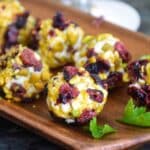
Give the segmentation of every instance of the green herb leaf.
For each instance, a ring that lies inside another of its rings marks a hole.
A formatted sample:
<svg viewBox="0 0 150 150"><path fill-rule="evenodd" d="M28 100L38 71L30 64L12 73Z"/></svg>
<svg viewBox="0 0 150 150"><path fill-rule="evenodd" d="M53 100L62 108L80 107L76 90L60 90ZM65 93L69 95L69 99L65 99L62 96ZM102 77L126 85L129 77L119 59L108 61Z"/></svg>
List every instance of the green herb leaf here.
<svg viewBox="0 0 150 150"><path fill-rule="evenodd" d="M116 130L110 126L106 124L103 126L101 126L97 124L97 120L95 116L90 122L89 125L89 130L94 138L99 139L97 138L101 138L106 134L112 133L117 131Z"/></svg>
<svg viewBox="0 0 150 150"><path fill-rule="evenodd" d="M149 113L146 109L146 107L136 107L132 99L131 98L125 108L123 116L119 121L120 121L127 124L134 125L142 127L150 127L150 111Z"/></svg>

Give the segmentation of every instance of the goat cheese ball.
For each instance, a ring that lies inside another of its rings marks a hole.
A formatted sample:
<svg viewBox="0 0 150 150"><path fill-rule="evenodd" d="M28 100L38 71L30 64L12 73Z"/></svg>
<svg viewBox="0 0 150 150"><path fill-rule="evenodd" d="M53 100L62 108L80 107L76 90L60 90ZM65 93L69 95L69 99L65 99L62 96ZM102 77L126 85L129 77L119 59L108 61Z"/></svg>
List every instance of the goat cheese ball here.
<svg viewBox="0 0 150 150"><path fill-rule="evenodd" d="M128 93L135 101L138 105L148 106L146 107L150 108L150 55L148 55L143 57L142 58L131 63L128 68L129 73L130 81L131 82L128 87Z"/></svg>
<svg viewBox="0 0 150 150"><path fill-rule="evenodd" d="M44 90L46 84L49 79L50 75L48 67L43 63L42 62L40 56L29 48L20 46L15 46L17 47L12 47L6 54L1 56L0 59L0 88L1 90L4 94L4 98L17 102L23 101L25 102L30 101L33 99L39 98L40 93Z"/></svg>
<svg viewBox="0 0 150 150"><path fill-rule="evenodd" d="M56 68L64 65L68 63L72 63L73 62L72 57L74 51L80 48L82 41L84 33L82 29L74 23L70 21L65 20L63 15L61 13L57 13L53 18L54 19L49 19L41 21L35 29L35 30L32 31L32 35L30 47L34 49L37 49L42 57L51 69L52 68Z"/></svg>
<svg viewBox="0 0 150 150"><path fill-rule="evenodd" d="M128 77L126 72L126 68L128 63L130 59L130 55L129 53L122 42L118 39L114 37L110 34L104 33L106 34L100 34L97 36L85 36L83 40L83 43L82 48L78 51L76 51L73 58L74 58L75 65L78 67L85 67L87 71L91 74L97 74L104 83L107 83L109 88L112 88L121 85L123 81L124 82L128 80Z"/></svg>
<svg viewBox="0 0 150 150"><path fill-rule="evenodd" d="M49 83L48 84L48 91L47 102L49 111L57 117L60 118L64 119L67 123L85 123L92 119L93 117L98 115L102 110L107 99L107 90L102 86L104 85L98 85L93 77L83 68L77 68L73 66L65 66L63 72L58 73L50 79Z"/></svg>
<svg viewBox="0 0 150 150"><path fill-rule="evenodd" d="M35 25L35 19L30 15L28 11L25 10L24 7L20 4L18 0L1 0L0 3L0 47L1 49L0 54L4 53L6 53L4 52L12 46L18 44L22 44L26 45L29 39L29 37L33 28Z"/></svg>

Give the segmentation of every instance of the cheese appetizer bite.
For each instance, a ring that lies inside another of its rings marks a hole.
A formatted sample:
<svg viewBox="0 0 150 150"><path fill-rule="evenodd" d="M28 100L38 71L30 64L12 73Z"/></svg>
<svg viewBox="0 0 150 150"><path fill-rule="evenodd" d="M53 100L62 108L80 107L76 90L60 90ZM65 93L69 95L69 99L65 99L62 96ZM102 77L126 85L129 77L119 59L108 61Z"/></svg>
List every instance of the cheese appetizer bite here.
<svg viewBox="0 0 150 150"><path fill-rule="evenodd" d="M81 49L80 50L75 52L74 57L74 61L77 67L85 67L87 71L91 74L97 74L103 82L108 84L108 89L122 85L122 83L126 81L128 78L127 79L126 67L130 59L130 55L123 43L118 39L114 37L110 34L101 34L97 36L85 36L83 40L83 44Z"/></svg>
<svg viewBox="0 0 150 150"><path fill-rule="evenodd" d="M129 75L131 83L128 88L128 92L131 97L136 101L138 105L143 105L148 107L149 109L150 107L150 56L149 54L149 58L147 54L146 58L145 56L140 59L135 61L130 64L128 68L129 72Z"/></svg>
<svg viewBox="0 0 150 150"><path fill-rule="evenodd" d="M47 66L42 62L40 56L29 48L20 46L15 46L17 47L12 47L8 52L7 50L6 54L1 56L0 59L0 88L1 90L4 94L4 98L17 102L23 101L25 102L30 101L35 98L38 98L40 93L44 90L46 84L50 76L49 70Z"/></svg>
<svg viewBox="0 0 150 150"><path fill-rule="evenodd" d="M93 117L98 115L102 110L107 99L107 90L103 87L105 86L96 83L96 82L84 68L77 68L73 66L65 66L63 72L58 73L50 79L49 83L48 84L48 91L47 102L49 111L57 117L63 119L68 123L78 123L80 124L85 123L92 119Z"/></svg>
<svg viewBox="0 0 150 150"><path fill-rule="evenodd" d="M64 65L68 63L72 63L73 62L72 57L73 52L78 49L80 48L84 33L82 29L76 24L70 21L65 20L63 15L61 13L57 13L53 18L54 19L49 19L41 21L37 26L32 32L32 36L30 45L28 46L34 49L37 49L44 60L48 65L51 68L56 68Z"/></svg>
<svg viewBox="0 0 150 150"><path fill-rule="evenodd" d="M17 44L21 44L26 45L28 42L31 31L35 25L35 20L29 13L29 12L25 10L23 6L20 4L18 0L1 0L0 3L0 47L1 49L0 54L4 54L3 53L12 46Z"/></svg>

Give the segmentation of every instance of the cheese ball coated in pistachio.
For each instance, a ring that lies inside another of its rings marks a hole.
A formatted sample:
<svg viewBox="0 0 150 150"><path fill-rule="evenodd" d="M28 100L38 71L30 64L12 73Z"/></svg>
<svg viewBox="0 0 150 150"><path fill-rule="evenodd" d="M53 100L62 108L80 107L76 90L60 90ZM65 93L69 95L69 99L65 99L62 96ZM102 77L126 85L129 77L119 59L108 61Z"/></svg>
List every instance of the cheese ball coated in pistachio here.
<svg viewBox="0 0 150 150"><path fill-rule="evenodd" d="M64 65L68 63L72 63L73 62L72 57L74 51L80 48L84 33L82 29L74 23L69 21L66 21L61 13L57 13L53 18L53 19L42 20L32 33L33 35L31 41L30 47L34 49L38 49L42 57L51 69L52 68L56 68Z"/></svg>
<svg viewBox="0 0 150 150"><path fill-rule="evenodd" d="M102 110L106 102L107 98L107 90L101 84L97 84L94 78L83 68L77 68L73 66L65 66L63 72L58 73L50 79L49 83L48 84L48 91L47 102L49 111L57 117L63 119L68 123L85 123L92 119L93 117L98 115Z"/></svg>
<svg viewBox="0 0 150 150"><path fill-rule="evenodd" d="M128 87L128 93L135 101L138 105L142 105L147 107L150 108L150 55L146 55L148 56L145 56L140 59L135 61L130 64L129 63L128 69L129 73L130 83Z"/></svg>
<svg viewBox="0 0 150 150"><path fill-rule="evenodd" d="M35 25L35 19L30 15L28 11L27 12L21 4L20 4L18 0L1 0L0 3L0 44L1 52L0 50L1 55L3 53L12 46L17 44L21 44L26 45L29 41L28 42L31 32L31 31Z"/></svg>
<svg viewBox="0 0 150 150"><path fill-rule="evenodd" d="M44 89L50 76L49 70L47 66L41 60L40 56L29 48L20 46L15 46L17 47L12 47L6 54L1 56L0 59L0 88L3 92L5 96L3 97L5 98L16 102L25 101L29 101L37 98L41 95L40 94Z"/></svg>
<svg viewBox="0 0 150 150"><path fill-rule="evenodd" d="M122 42L118 39L114 37L110 34L100 34L97 36L85 36L83 40L83 44L80 50L75 52L74 59L74 61L77 67L85 67L87 71L88 71L92 74L97 74L104 83L107 83L109 88L112 88L121 85L121 83L127 81L128 77L126 72L126 68L129 60L130 60L130 55L129 53Z"/></svg>

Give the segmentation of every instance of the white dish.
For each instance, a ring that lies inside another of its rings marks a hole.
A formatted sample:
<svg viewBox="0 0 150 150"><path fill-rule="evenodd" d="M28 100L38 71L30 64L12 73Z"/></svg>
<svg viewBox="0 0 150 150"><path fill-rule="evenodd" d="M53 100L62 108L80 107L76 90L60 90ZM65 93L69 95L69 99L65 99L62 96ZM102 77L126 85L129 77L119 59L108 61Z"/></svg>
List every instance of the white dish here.
<svg viewBox="0 0 150 150"><path fill-rule="evenodd" d="M105 20L112 22L116 24L134 31L137 31L140 26L141 21L140 16L136 9L129 5L129 4L116 0L99 0L101 1L95 0L93 0L89 3L91 3L90 10L89 10L92 15L96 17L103 16L104 16Z"/></svg>

